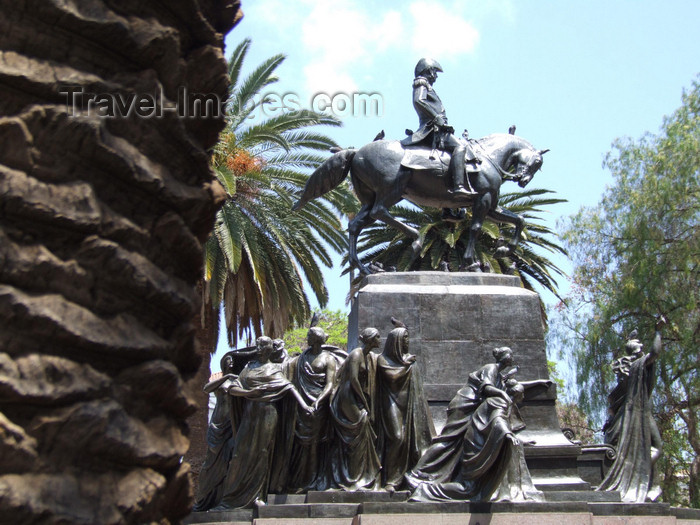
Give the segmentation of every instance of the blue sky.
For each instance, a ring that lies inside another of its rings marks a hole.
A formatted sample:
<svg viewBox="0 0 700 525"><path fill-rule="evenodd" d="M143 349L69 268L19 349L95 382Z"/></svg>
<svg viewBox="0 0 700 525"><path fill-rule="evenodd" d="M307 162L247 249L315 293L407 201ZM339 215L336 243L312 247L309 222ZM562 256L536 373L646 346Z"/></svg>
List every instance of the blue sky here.
<svg viewBox="0 0 700 525"><path fill-rule="evenodd" d="M679 107L682 90L700 73L700 2L694 0L640 1L469 0L380 2L341 0L262 0L250 2L243 1L244 20L226 37L227 53L246 36L254 41L246 62L249 69L280 51L289 57L277 71L281 80L274 88L277 93L295 93L302 107L310 109L313 96L319 93L380 93L383 103L383 116L345 116L342 128L326 130L340 145L360 147L384 128L387 138L403 138L405 128L417 128L417 118L411 104L411 84L416 61L423 56L438 59L444 70L434 85L447 110L449 121L458 131L467 128L472 138L507 130L511 124L517 124L517 133L539 149L551 148L530 187L547 188L570 202L551 207L550 226L584 206L594 206L612 177L600 164L615 137L638 138L646 132L657 133L663 118ZM329 308L344 310L348 285L339 265L325 272L330 295ZM506 182L501 191L517 191L517 185ZM565 271L570 268L566 260L557 261ZM566 290L567 284L560 278L560 288ZM555 298L545 295L547 303Z"/></svg>

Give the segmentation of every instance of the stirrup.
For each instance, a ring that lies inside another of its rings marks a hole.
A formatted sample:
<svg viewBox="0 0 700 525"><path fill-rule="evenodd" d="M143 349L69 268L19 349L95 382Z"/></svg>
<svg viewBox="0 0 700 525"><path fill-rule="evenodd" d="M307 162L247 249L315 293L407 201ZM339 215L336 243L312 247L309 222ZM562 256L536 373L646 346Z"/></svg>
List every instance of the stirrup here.
<svg viewBox="0 0 700 525"><path fill-rule="evenodd" d="M448 190L450 194L456 195L471 196L475 195L478 193L476 192L467 190L463 185L454 188L450 190Z"/></svg>

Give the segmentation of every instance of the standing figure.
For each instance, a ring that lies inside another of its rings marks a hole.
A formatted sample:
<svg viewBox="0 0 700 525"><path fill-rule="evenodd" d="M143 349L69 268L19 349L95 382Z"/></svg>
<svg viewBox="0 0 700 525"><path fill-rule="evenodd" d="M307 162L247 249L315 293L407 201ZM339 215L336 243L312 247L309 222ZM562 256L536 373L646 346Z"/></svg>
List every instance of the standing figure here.
<svg viewBox="0 0 700 525"><path fill-rule="evenodd" d="M312 407L312 411L297 410L294 424L293 441L287 472L287 482L290 492L305 492L311 490L323 491L331 486L330 460L330 443L333 433L333 429L330 420L329 403L336 376L336 372L343 359L339 355L340 349L327 348L324 344L327 339L325 332L319 327L313 327L308 330L307 341L309 346L297 357L290 361L290 370L292 380L305 402Z"/></svg>
<svg viewBox="0 0 700 525"><path fill-rule="evenodd" d="M380 345L380 334L376 328L364 328L359 338L364 347L353 349L338 371L336 385L331 399L330 408L337 438L334 443L332 472L334 485L349 491L362 490L373 490L378 488L381 465L376 450L376 435L373 429L376 374L376 364L369 352Z"/></svg>
<svg viewBox="0 0 700 525"><path fill-rule="evenodd" d="M214 392L216 399L216 404L211 416L207 432L207 451L199 475L195 500L194 511L205 511L217 505L221 501L224 480L225 480L233 445L234 426L239 426L232 422L232 409L231 398L226 391L226 387L231 385L231 380L222 376L233 373L233 357L227 353L221 360L221 373L213 375L204 390L207 394Z"/></svg>
<svg viewBox="0 0 700 525"><path fill-rule="evenodd" d="M447 412L447 421L440 435L434 439L430 447L412 471L406 475L407 482L414 490L411 499L417 501L487 500L543 500L542 493L535 489L525 462L522 444L515 434L525 427L515 404L521 400L526 386L547 385L552 383L540 380L521 384L513 380L508 384L505 370L513 366L513 356L510 347L500 347L492 351L497 363L488 364L470 374L466 385L460 389L450 403Z"/></svg>
<svg viewBox="0 0 700 525"><path fill-rule="evenodd" d="M225 389L229 395L244 398L246 402L243 416L234 438L233 450L223 488L221 504L214 509L221 510L250 507L257 502L264 502L268 493L270 473L277 434L278 412L276 401L289 394L294 396L302 410L306 412L311 410L292 383L283 376L280 365L269 360L273 350L272 339L263 336L257 339L258 356L247 364L238 377L230 375L222 377L232 381Z"/></svg>
<svg viewBox="0 0 700 525"><path fill-rule="evenodd" d="M612 366L617 376L618 383L608 397L609 407L609 416L604 426L604 441L617 449L616 459L597 490L619 491L623 502L635 502L642 503L648 500L655 501L660 494L660 487L654 483L654 465L660 456L662 444L660 434L652 415L651 396L655 380L655 363L662 349L660 329L664 322L663 318L657 325L655 337L651 351L645 354L642 350L643 346L636 338L636 330L626 345L627 355L614 361Z"/></svg>
<svg viewBox="0 0 700 525"><path fill-rule="evenodd" d="M404 474L415 465L430 444L434 429L415 356L408 354L409 336L405 326L399 326L388 333L383 352L377 359L377 446L382 466L382 486L392 492L402 486Z"/></svg>
<svg viewBox="0 0 700 525"><path fill-rule="evenodd" d="M437 73L443 71L439 63L432 59L421 58L415 68L415 77L413 83L413 104L419 118L419 129L400 142L405 146L420 144L427 144L432 150L436 149L452 153L447 175L452 182L453 194L469 196L476 193L465 188L466 175L465 157L472 165L482 162L475 156L467 141L461 141L454 136L454 128L448 125L445 109L439 97L433 88L433 84L437 79ZM444 218L453 220L459 218L451 213L449 209L445 209Z"/></svg>

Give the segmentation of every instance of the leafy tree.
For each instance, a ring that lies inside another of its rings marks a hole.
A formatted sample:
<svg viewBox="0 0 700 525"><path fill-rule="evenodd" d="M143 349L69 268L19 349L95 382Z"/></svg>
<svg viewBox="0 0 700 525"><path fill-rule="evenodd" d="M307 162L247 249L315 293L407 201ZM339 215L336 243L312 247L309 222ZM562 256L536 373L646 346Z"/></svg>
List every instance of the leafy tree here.
<svg viewBox="0 0 700 525"><path fill-rule="evenodd" d="M470 212L467 208L467 219L456 224L442 220L441 210L425 207L397 205L390 212L400 220L418 229L424 240L420 258L412 260L412 239L402 233L378 223L364 229L358 247L358 252L363 263L378 262L386 267L393 266L399 271L440 269L442 263L447 263L450 270L455 271L460 267L469 235ZM513 230L507 224L501 233L499 225L485 220L476 250L495 273L512 273L519 276L525 288L532 290L535 281L559 298L553 274L563 275L561 270L549 259L535 250L543 249L551 253L567 254L563 248L552 238L553 230L536 222L544 211L543 207L566 201L549 196L553 191L541 189L532 189L521 192L501 194L499 201L502 206L525 217L526 224L521 241L510 259L497 259L492 256L495 250Z"/></svg>
<svg viewBox="0 0 700 525"><path fill-rule="evenodd" d="M638 140L622 139L616 141L604 162L615 178L596 207L580 209L565 225L565 242L575 265L569 308L563 310L559 341L576 366L580 406L600 423L614 377L608 362L620 355L627 335L638 328L640 339L648 345L653 337L656 319L662 315L668 322L663 332L664 348L656 367L657 382L654 394L655 411L664 443L663 456L657 465L663 477L664 498L671 503L700 507L700 358L700 311L698 307L700 272L700 85L694 82L690 91L684 92L681 106L672 116L665 118L659 135L647 134Z"/></svg>
<svg viewBox="0 0 700 525"><path fill-rule="evenodd" d="M322 328L328 336L327 344L337 346L347 350L348 330L348 314L339 310L332 310L324 309L318 312L320 319L318 326ZM308 323L296 326L287 330L283 337L287 351L291 354L300 353L308 346L307 341Z"/></svg>
<svg viewBox="0 0 700 525"><path fill-rule="evenodd" d="M263 120L255 119L273 100L262 91L279 80L274 72L286 57L280 54L266 60L244 79L239 78L251 41L245 39L232 53L229 64L231 90L227 110L227 126L213 155L213 165L218 179L226 191L228 199L218 213L214 230L205 245L205 300L217 315L219 305L223 306L229 345L235 346L239 337L262 334L263 326L267 335L278 336L293 322L301 323L310 316L310 305L303 286L303 277L307 280L319 303L324 306L329 298L320 265L331 266L332 262L327 247L339 253L345 251L347 243L337 212L353 205L354 198L346 185L314 201L298 213L290 213L295 194L303 188L308 177L306 171L319 165L325 158L317 152L326 151L337 143L311 128L319 125L340 126L338 119L306 110L284 112Z"/></svg>
<svg viewBox="0 0 700 525"><path fill-rule="evenodd" d="M563 402L556 401L556 410L559 420L561 428L569 430L573 433L573 437L584 445L592 444L596 442L595 435L596 431L593 427L591 420L587 415L576 403L570 402Z"/></svg>

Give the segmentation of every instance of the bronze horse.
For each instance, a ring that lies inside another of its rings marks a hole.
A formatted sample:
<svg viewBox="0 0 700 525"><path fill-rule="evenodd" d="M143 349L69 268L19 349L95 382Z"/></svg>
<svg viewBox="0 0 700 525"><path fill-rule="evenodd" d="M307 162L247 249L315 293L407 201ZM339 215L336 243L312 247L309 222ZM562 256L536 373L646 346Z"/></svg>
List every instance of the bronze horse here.
<svg viewBox="0 0 700 525"><path fill-rule="evenodd" d="M363 273L369 273L369 269L360 262L357 253L357 240L362 229L378 220L403 232L414 239L412 246L415 256L421 252L422 241L417 230L399 221L388 212L390 208L404 198L413 203L438 208L460 208L471 206L472 218L462 269L478 272L479 264L476 258L475 245L481 232L483 221L487 218L500 223L505 222L514 225L515 231L508 245L496 249L496 257L506 257L514 252L524 225L524 218L498 206L500 188L503 180L512 180L525 187L542 164L542 156L547 150L537 150L526 140L510 134L493 134L472 142L472 147L483 160L480 171L468 176L475 195L455 195L450 192L451 185L444 175L444 169L412 169L401 165L405 150L398 141L376 141L357 149L347 149L336 153L322 164L310 177L301 197L291 209L298 210L308 202L330 191L342 182L350 172L354 190L362 205L360 211L349 223L349 262Z"/></svg>

